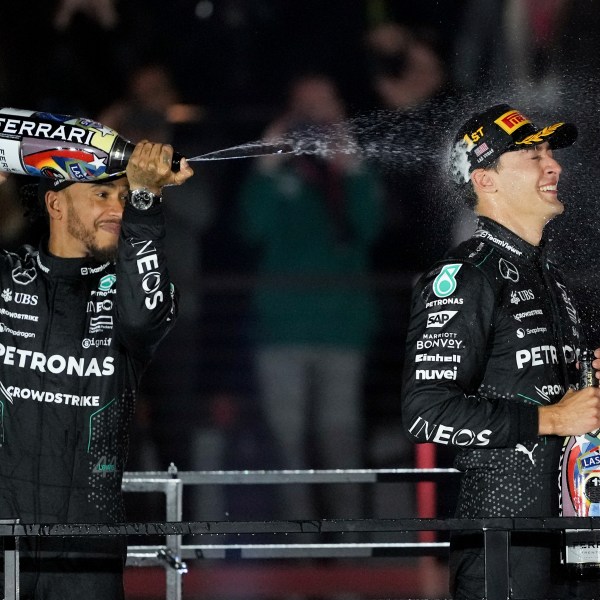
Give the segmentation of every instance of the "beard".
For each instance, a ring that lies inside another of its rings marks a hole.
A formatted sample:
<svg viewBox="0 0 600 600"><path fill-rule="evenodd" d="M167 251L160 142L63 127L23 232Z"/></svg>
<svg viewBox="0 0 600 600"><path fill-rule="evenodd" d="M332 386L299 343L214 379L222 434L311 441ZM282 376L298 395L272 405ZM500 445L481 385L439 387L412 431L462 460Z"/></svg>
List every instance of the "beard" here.
<svg viewBox="0 0 600 600"><path fill-rule="evenodd" d="M103 246L98 245L95 236L97 230L86 227L73 207L73 203L69 200L68 204L67 221L67 229L69 234L84 244L87 250L88 255L99 263L114 262L117 256L117 242Z"/></svg>

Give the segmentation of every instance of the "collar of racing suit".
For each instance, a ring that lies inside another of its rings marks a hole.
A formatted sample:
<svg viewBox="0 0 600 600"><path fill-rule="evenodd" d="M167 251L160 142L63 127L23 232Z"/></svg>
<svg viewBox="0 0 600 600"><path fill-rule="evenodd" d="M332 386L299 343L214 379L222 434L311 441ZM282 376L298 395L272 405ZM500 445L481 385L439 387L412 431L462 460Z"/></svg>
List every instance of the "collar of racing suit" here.
<svg viewBox="0 0 600 600"><path fill-rule="evenodd" d="M477 229L474 236L485 240L492 245L504 250L511 254L516 258L520 258L529 261L539 261L546 255L547 245L545 237L543 237L539 245L535 246L529 243L504 226L489 218L480 216L477 221Z"/></svg>
<svg viewBox="0 0 600 600"><path fill-rule="evenodd" d="M80 278L83 276L97 274L105 271L111 263L107 262L102 264L90 257L76 258L67 258L57 257L49 253L47 249L48 238L44 238L40 243L36 259L38 267L46 274L60 277L73 278Z"/></svg>

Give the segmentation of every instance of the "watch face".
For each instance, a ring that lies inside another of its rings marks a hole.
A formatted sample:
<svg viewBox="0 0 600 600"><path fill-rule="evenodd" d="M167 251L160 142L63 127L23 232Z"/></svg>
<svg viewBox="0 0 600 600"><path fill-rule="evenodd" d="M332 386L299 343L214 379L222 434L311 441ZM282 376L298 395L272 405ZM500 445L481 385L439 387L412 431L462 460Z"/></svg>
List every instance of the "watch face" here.
<svg viewBox="0 0 600 600"><path fill-rule="evenodd" d="M147 190L141 189L137 189L135 190L131 190L129 195L131 204L135 208L139 210L147 210L153 206L158 197L154 194Z"/></svg>

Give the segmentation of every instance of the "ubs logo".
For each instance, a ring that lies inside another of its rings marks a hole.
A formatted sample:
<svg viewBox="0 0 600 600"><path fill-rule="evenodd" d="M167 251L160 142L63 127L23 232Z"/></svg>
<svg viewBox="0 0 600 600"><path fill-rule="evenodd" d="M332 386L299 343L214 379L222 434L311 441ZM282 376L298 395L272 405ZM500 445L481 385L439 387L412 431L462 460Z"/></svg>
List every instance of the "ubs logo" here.
<svg viewBox="0 0 600 600"><path fill-rule="evenodd" d="M33 295L21 293L15 293L14 301L19 304L25 304L35 306L38 302L38 295Z"/></svg>
<svg viewBox="0 0 600 600"><path fill-rule="evenodd" d="M12 290L6 287L1 294L2 299L6 302L14 301L15 303L34 306L38 304L38 295L33 295L27 294L20 292L15 293L14 296Z"/></svg>

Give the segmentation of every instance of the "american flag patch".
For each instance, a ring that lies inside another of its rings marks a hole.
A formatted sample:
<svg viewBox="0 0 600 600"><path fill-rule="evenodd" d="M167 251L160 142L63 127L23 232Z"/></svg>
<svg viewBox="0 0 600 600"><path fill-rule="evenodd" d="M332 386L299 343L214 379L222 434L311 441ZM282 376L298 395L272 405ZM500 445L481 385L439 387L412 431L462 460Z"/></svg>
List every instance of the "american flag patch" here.
<svg viewBox="0 0 600 600"><path fill-rule="evenodd" d="M488 145L484 142L475 149L474 152L477 157L481 156L481 155L489 149Z"/></svg>

